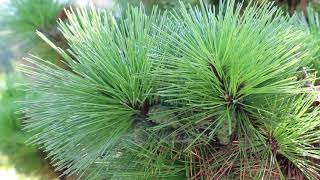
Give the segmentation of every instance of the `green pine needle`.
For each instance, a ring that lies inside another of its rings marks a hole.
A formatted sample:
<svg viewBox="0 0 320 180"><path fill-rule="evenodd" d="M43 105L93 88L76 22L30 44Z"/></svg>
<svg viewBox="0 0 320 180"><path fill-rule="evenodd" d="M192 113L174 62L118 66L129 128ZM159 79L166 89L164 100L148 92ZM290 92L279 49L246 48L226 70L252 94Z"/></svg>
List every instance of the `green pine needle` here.
<svg viewBox="0 0 320 180"><path fill-rule="evenodd" d="M304 37L302 33L291 27L286 18L282 16L279 10L270 4L256 5L248 8L241 12L241 5L235 5L232 1L220 6L218 13L213 9L202 6L198 9L189 9L182 5L181 16L175 14L174 19L177 29L167 28L161 31L168 39L162 50L154 52L155 65L160 67L153 72L160 87L159 92L160 96L167 97L167 102L173 102L181 106L181 111L193 111L194 115L187 117L184 122L192 126L198 123L212 119L214 124L211 128L207 129L212 137L222 128L225 121L229 124L227 128L228 134L232 134L232 123L238 123L247 116L252 116L260 111L266 97L271 98L275 95L280 95L288 97L295 95L304 90L300 87L302 82L296 81L297 72L299 67L307 62L311 55L304 50L300 41ZM238 113L236 122L231 119L233 113ZM201 138L199 134L196 139Z"/></svg>
<svg viewBox="0 0 320 180"><path fill-rule="evenodd" d="M313 57L313 50L308 50L304 40L306 34L292 24L288 17L284 17L279 10L268 3L253 4L246 9L232 1L220 4L218 9L201 4L198 8L182 5L180 11L169 14L160 12L155 9L148 16L143 8L129 8L124 17L116 22L108 11L93 9L80 9L67 11L68 23L60 21L60 28L70 47L68 51L63 50L50 41L42 33L37 33L64 58L70 69L65 70L34 56L27 59L30 64L21 69L32 78L28 91L33 91L40 95L38 99L24 102L24 111L28 116L26 130L37 132L29 142L42 146L58 169L68 174L76 174L80 177L91 179L186 179L226 178L233 179L251 179L286 178L291 170L311 179L320 171L318 165L312 162L319 159L319 148L314 144L319 142L319 127L318 112L311 105L315 94L307 86L309 81L314 81L314 77L299 78L299 74L303 73Z"/></svg>

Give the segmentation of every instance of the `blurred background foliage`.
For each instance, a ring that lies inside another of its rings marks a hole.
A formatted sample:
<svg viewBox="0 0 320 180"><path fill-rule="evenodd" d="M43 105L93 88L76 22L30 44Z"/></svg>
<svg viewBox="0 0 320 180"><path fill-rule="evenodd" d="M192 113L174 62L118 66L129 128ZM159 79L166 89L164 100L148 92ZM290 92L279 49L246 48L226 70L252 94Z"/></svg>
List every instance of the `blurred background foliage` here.
<svg viewBox="0 0 320 180"><path fill-rule="evenodd" d="M46 154L42 152L36 147L30 146L25 143L28 138L32 135L23 131L23 119L26 117L18 111L19 105L18 101L28 98L35 98L34 95L25 93L23 83L25 77L15 71L17 64L25 63L22 58L32 54L54 63L60 66L65 67L59 54L57 53L34 32L38 31L41 32L57 45L64 49L69 47L57 28L59 18L65 21L65 15L63 9L71 6L88 5L90 1L95 5L104 8L110 8L116 16L121 16L121 12L130 5L139 6L142 2L148 11L154 6L158 6L162 10L171 10L179 8L179 0L115 0L111 1L101 0L90 0L83 2L75 1L41 0L9 0L8 2L0 5L0 26L2 27L0 31L0 153L8 158L8 163L1 162L0 157L0 166L9 164L14 167L18 173L30 175L43 176L39 179L51 179L58 176L53 171L47 160L45 160ZM282 8L284 12L292 15L297 11L308 16L299 16L297 24L304 28L309 33L313 35L311 38L319 49L320 29L318 12L320 11L320 0L276 0L274 3ZM193 5L199 4L199 0L181 0L182 3L189 3ZM219 4L219 0L205 0L206 3L215 5ZM249 0L244 0L244 5L249 4ZM257 0L254 2L259 2L262 0ZM64 177L59 178L64 180Z"/></svg>
<svg viewBox="0 0 320 180"><path fill-rule="evenodd" d="M70 1L44 0L11 0L0 5L0 26L1 24L0 36L0 95L0 168L14 167L16 173L26 175L18 178L24 179L27 177L36 177L35 179L48 180L57 178L61 174L55 173L49 162L46 158L47 154L38 149L39 147L29 146L26 142L32 134L23 131L23 122L26 117L19 110L20 106L18 102L30 98L35 98L34 94L26 94L22 85L25 81L23 75L16 72L16 66L24 62L22 58L31 54L50 61L58 65L64 66L60 61L60 55L55 51L34 32L38 31L46 35L50 40L63 47L65 43L57 28L57 20L63 16L63 9L67 7ZM14 177L2 177L6 179Z"/></svg>
<svg viewBox="0 0 320 180"><path fill-rule="evenodd" d="M3 47L0 53L3 55L0 62L4 65L1 71L6 71L12 70L12 67L8 61L15 59L20 59L28 54L32 54L44 59L46 59L56 63L60 57L53 49L38 36L35 32L38 31L46 35L51 40L57 44L62 46L65 44L57 28L57 20L59 19L59 15L64 12L63 9L69 5L70 1L44 0L11 0L0 7L0 24L2 27L0 34L1 42L0 47Z"/></svg>
<svg viewBox="0 0 320 180"><path fill-rule="evenodd" d="M282 9L292 15L296 10L301 11L305 11L307 6L311 6L318 11L320 8L320 1L318 0L270 0L268 1L273 1L276 5L282 7ZM159 7L161 9L173 9L178 7L179 5L179 0L115 0L120 6L126 8L129 4L138 6L142 2L146 7L150 8L155 5ZM244 3L244 5L248 5L251 2L256 2L260 3L264 0L235 0L239 3ZM182 3L195 5L199 4L200 0L181 0ZM202 0L208 4L214 5L218 5L220 0Z"/></svg>
<svg viewBox="0 0 320 180"><path fill-rule="evenodd" d="M45 156L37 147L31 146L26 144L26 142L31 135L30 133L23 131L23 119L25 118L23 114L19 112L19 106L18 101L25 100L28 98L34 98L24 92L24 87L19 83L23 83L23 77L21 74L13 73L15 74L3 75L0 76L0 140L0 152L1 156L5 156L7 159L7 161L2 160L2 162L0 162L0 166L9 166L14 167L16 172L27 176L31 176L42 177L39 179L51 179L55 178L55 174L49 165L47 159L46 161Z"/></svg>

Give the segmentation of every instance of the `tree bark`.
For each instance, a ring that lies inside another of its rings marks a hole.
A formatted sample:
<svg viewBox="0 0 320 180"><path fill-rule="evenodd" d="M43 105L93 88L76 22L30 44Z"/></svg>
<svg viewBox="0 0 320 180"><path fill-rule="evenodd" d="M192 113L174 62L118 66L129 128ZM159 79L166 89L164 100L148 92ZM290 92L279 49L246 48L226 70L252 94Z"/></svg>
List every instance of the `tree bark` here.
<svg viewBox="0 0 320 180"><path fill-rule="evenodd" d="M306 7L308 3L308 0L301 0L300 4L301 10L302 11L305 13L306 13Z"/></svg>
<svg viewBox="0 0 320 180"><path fill-rule="evenodd" d="M293 15L295 10L297 6L297 0L287 0L288 4L288 7L290 15Z"/></svg>

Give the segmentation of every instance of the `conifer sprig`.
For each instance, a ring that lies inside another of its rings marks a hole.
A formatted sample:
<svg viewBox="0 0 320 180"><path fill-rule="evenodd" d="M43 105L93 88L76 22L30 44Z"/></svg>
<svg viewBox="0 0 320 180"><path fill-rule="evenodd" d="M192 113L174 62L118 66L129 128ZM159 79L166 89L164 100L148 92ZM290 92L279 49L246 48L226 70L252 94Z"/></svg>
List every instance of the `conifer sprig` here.
<svg viewBox="0 0 320 180"><path fill-rule="evenodd" d="M268 138L269 154L269 158L272 159L278 160L277 166L282 166L285 164L280 164L283 159L283 156L292 164L309 179L319 179L320 165L316 160L320 159L319 135L320 131L319 130L320 122L318 109L310 109L311 106L314 100L314 96L307 97L301 96L301 97L292 99L288 101L276 104L274 107L282 111L274 111L274 114L268 118L277 123L266 123L266 129L269 133L264 135ZM279 173L283 173L280 168Z"/></svg>
<svg viewBox="0 0 320 180"><path fill-rule="evenodd" d="M169 178L178 179L212 179L216 178L247 179L287 178L293 172L311 179L319 172L319 165L313 162L319 161L318 132L320 122L317 110L311 107L313 94L306 85L313 77L299 78L301 68L307 65L313 57L312 50L307 50L302 41L305 34L293 27L287 17L283 17L278 9L267 3L251 6L244 10L233 1L219 4L219 9L207 7L203 4L197 8L181 5L179 12L161 14L155 9L147 16L143 8L129 8L125 16L116 23L107 11L93 9L80 9L67 11L68 23L60 22L60 29L69 43L70 49L65 51L55 45L39 33L41 37L63 56L70 68L69 72L50 63L35 57L27 59L32 65L21 68L35 80L28 87L40 95L39 99L24 102L28 117L26 129L37 133L30 141L41 146L48 152L58 170L62 170L67 174L74 174L91 179L120 178L153 179Z"/></svg>
<svg viewBox="0 0 320 180"><path fill-rule="evenodd" d="M157 79L162 86L159 90L160 96L169 98L168 102L174 102L181 106L181 111L194 111L194 115L188 116L184 122L194 125L211 119L213 125L206 128L212 138L217 133L217 129L224 128L230 129L226 135L231 135L234 123L239 123L262 110L261 106L264 102L266 97L271 98L275 95L289 96L294 95L302 91L301 82L295 80L299 66L303 64L310 55L301 48L300 42L302 34L290 27L286 17L281 16L281 12L270 4L255 5L244 10L241 15L241 5L236 5L232 1L221 5L219 11L203 6L199 9L189 9L183 6L181 10L181 16L175 15L176 24L180 25L181 30L167 29L162 32L168 36L169 50L153 53L159 55L155 58L159 68L153 74L159 75Z"/></svg>
<svg viewBox="0 0 320 180"><path fill-rule="evenodd" d="M154 99L153 79L148 77L151 71L152 66L147 55L149 50L155 45L156 32L153 27L155 23L159 27L165 22L165 14L160 15L156 8L149 17L144 12L143 8L133 8L127 11L127 18L121 20L119 24L113 21L109 13L105 11L80 9L75 12L67 12L69 23L60 22L60 28L70 46L70 51L66 52L57 47L42 35L40 35L62 55L69 65L71 72L62 69L35 57L26 59L32 64L21 69L34 78L31 90L40 94L41 98L26 103L25 111L30 118L25 129L39 132L30 142L41 145L49 154L58 170L63 170L69 174L83 172L102 157L108 157L113 156L114 149L118 149L121 145L120 140L129 134L137 120L136 116L145 116L148 111L149 105ZM142 120L141 124L147 123L146 119Z"/></svg>
<svg viewBox="0 0 320 180"><path fill-rule="evenodd" d="M315 50L315 58L312 63L312 67L316 69L318 72L320 69L320 14L310 7L307 10L307 15L301 14L296 14L294 18L295 20L296 18L296 24L301 27L303 31L307 34L306 39L306 43L309 44L309 48Z"/></svg>

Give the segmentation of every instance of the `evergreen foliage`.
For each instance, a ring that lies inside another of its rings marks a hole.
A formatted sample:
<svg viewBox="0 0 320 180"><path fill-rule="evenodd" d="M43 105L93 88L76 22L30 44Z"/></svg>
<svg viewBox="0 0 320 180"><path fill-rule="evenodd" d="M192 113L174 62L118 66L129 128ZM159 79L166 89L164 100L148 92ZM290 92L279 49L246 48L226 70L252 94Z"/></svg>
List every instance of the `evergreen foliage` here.
<svg viewBox="0 0 320 180"><path fill-rule="evenodd" d="M298 14L300 13L295 14L294 21L295 19L295 24L301 28L308 36L306 37L307 39L306 43L307 42L310 46L316 50L316 56L314 61L313 62L312 67L316 69L318 72L320 69L320 18L319 13L314 10L313 8L309 7L307 10L307 16L304 16L304 14Z"/></svg>
<svg viewBox="0 0 320 180"><path fill-rule="evenodd" d="M198 4L199 1L197 0L180 0L182 1L176 0L128 0L115 0L116 3L121 7L125 9L129 7L130 6L138 6L142 3L148 11L149 10L153 8L153 6L157 6L160 10L170 10L175 9L179 7L179 2L181 2L185 4Z"/></svg>
<svg viewBox="0 0 320 180"><path fill-rule="evenodd" d="M57 21L59 17L59 13L63 12L63 10L67 4L66 3L62 3L56 0L11 0L6 6L2 7L0 13L1 17L0 19L0 23L3 28L2 30L8 32L0 36L2 40L9 44L19 45L20 53L24 54L25 52L35 54L40 57L46 58L55 61L58 56L53 50L36 35L35 31L40 31L47 35L50 39L61 46L64 42L57 28Z"/></svg>
<svg viewBox="0 0 320 180"><path fill-rule="evenodd" d="M27 59L32 65L21 67L23 71L34 79L28 87L28 91L36 92L40 97L23 103L24 107L23 111L27 114L26 130L36 132L29 142L39 145L48 153L57 169L67 174L75 174L82 178L95 179L217 179L221 178L234 179L281 179L303 177L310 179L318 179L320 170L319 164L320 156L319 141L320 119L318 108L313 106L316 92L310 90L308 83L315 80L314 76L307 76L308 71L302 68L308 66L313 59L313 50L308 50L304 41L306 34L298 28L294 27L288 17L282 15L281 11L270 3L254 4L243 10L234 0L219 4L219 8L205 6L202 2L198 8L181 4L180 12L160 13L155 7L148 16L143 7L129 8L124 17L116 23L108 11L79 9L67 11L68 22L60 21L60 28L71 49L65 51L52 43L44 34L39 33L42 38L64 57L71 71L65 70L51 63L34 56Z"/></svg>
<svg viewBox="0 0 320 180"><path fill-rule="evenodd" d="M17 103L17 101L21 101L26 98L25 92L23 91L23 87L18 87L17 83L22 83L22 79L21 75L11 75L5 78L5 86L0 88L0 153L8 157L10 165L13 165L18 173L32 175L43 173L47 164L37 147L33 146L29 146L25 144L25 141L30 138L32 134L22 131L22 120L23 115L19 111L20 106Z"/></svg>

